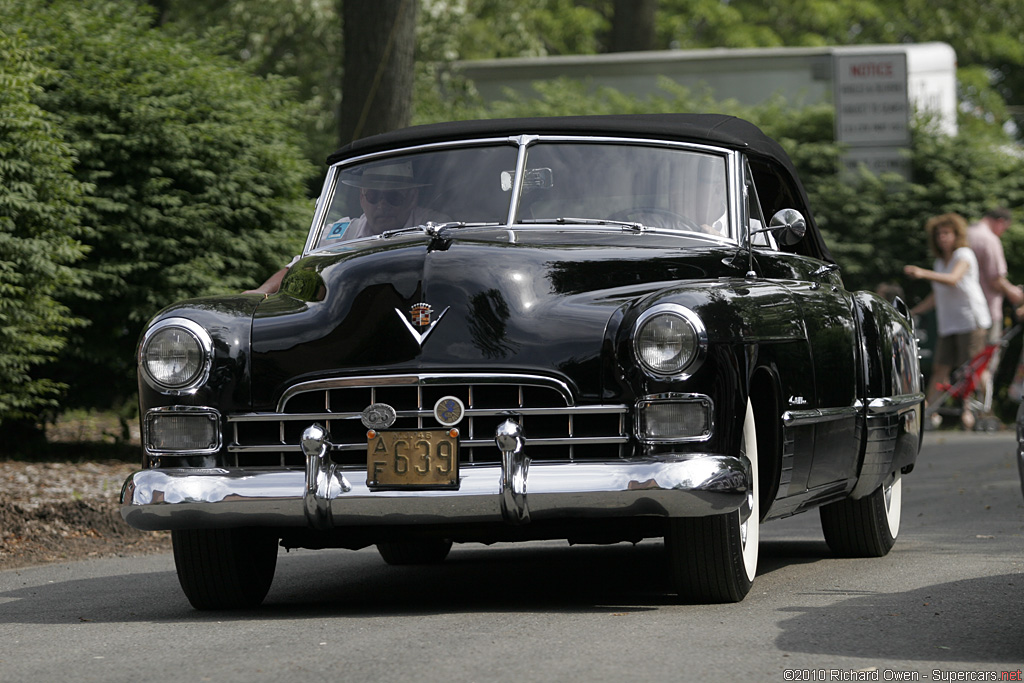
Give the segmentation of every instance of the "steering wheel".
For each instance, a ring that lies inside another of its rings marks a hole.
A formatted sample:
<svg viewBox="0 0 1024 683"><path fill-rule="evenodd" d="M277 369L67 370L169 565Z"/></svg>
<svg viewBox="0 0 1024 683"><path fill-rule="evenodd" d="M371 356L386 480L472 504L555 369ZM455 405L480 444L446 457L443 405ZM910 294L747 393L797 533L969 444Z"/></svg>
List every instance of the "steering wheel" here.
<svg viewBox="0 0 1024 683"><path fill-rule="evenodd" d="M692 219L665 208L641 206L617 211L608 216L608 220L628 221L645 216L655 216L663 218L659 223L651 226L672 229L681 227L694 232L705 232ZM648 221L639 220L640 223L647 224Z"/></svg>

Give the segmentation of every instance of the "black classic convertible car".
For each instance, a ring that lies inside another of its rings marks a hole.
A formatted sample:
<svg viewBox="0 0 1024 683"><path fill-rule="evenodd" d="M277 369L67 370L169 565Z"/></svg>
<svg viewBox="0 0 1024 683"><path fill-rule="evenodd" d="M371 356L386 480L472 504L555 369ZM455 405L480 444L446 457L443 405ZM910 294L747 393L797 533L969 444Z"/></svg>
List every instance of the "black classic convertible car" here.
<svg viewBox="0 0 1024 683"><path fill-rule="evenodd" d="M782 148L750 123L728 116L671 114L466 121L410 128L353 142L333 155L305 246L274 294L245 294L181 301L153 317L137 348L144 466L126 481L121 497L123 519L138 529L171 530L178 577L188 600L199 610L258 606L271 586L279 548L376 548L391 565L441 562L455 543L565 539L574 544L664 539L671 590L684 602L723 602L743 600L756 575L760 523L818 508L825 539L836 555L883 556L900 529L901 477L912 470L920 447L923 396L914 328L904 303L848 290L814 222L804 190Z"/></svg>

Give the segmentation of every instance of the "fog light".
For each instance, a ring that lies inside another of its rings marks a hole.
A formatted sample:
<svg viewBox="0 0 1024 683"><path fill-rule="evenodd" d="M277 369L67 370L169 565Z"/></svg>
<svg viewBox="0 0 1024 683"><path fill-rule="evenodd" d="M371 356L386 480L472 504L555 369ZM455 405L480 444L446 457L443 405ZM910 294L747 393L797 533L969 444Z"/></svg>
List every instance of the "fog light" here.
<svg viewBox="0 0 1024 683"><path fill-rule="evenodd" d="M687 394L665 394L646 397L637 402L637 435L642 442L651 444L702 441L711 438L713 427L712 409L714 405L708 396Z"/></svg>
<svg viewBox="0 0 1024 683"><path fill-rule="evenodd" d="M197 410L196 409L155 409L147 414L145 424L145 444L147 452L164 454L187 453L212 453L219 450L221 444L220 417L216 410L209 409Z"/></svg>

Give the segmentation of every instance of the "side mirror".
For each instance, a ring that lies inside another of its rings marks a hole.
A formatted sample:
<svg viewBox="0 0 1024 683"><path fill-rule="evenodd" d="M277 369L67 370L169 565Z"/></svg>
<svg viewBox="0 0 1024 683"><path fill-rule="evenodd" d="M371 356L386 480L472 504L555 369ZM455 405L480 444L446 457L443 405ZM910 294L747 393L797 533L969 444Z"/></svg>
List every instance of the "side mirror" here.
<svg viewBox="0 0 1024 683"><path fill-rule="evenodd" d="M806 220L800 212L794 209L782 209L773 215L770 221L768 230L773 233L776 239L781 245L788 246L796 244L805 236L807 228Z"/></svg>

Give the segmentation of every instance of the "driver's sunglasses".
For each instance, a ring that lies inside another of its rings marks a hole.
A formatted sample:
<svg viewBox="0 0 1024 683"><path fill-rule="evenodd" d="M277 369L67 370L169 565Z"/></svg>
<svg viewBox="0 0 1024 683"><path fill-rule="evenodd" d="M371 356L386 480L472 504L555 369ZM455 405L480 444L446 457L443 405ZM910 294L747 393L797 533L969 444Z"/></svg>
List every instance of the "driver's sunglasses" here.
<svg viewBox="0 0 1024 683"><path fill-rule="evenodd" d="M383 199L390 205L395 206L399 206L403 204L408 200L409 194L408 190L385 190L363 189L363 195L366 201L372 204L377 204Z"/></svg>

